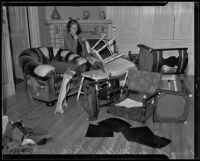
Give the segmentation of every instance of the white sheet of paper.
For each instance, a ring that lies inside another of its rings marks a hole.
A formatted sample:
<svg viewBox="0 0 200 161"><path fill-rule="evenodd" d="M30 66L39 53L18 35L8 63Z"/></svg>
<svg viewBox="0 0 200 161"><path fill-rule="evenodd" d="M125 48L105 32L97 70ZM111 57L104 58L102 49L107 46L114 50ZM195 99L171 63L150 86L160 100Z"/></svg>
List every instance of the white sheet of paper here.
<svg viewBox="0 0 200 161"><path fill-rule="evenodd" d="M127 98L125 100L117 104L114 105L119 106L123 106L127 108L136 107L141 106L144 104L141 102L137 101Z"/></svg>

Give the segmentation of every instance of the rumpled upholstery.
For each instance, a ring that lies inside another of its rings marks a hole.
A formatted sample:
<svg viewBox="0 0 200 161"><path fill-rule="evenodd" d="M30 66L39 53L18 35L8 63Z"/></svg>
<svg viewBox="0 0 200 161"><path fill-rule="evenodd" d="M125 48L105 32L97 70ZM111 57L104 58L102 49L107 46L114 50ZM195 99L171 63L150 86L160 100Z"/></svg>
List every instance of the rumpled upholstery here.
<svg viewBox="0 0 200 161"><path fill-rule="evenodd" d="M23 51L22 52L19 57L19 64L22 68L23 72L34 77L37 75L34 73L34 69L39 65L45 64L49 64L53 61L62 62L68 62L77 65L77 67L79 66L83 66L88 61L84 58L83 58L85 61L82 60L80 63L80 58L82 58L78 55L77 56L73 56L74 54L64 49L51 47L40 47L36 48L30 48Z"/></svg>
<svg viewBox="0 0 200 161"><path fill-rule="evenodd" d="M53 47L39 47L37 48L30 48L22 51L18 59L18 61L24 75L27 90L33 98L44 101L51 104L56 100L57 100L58 96L61 86L62 80L62 76L67 70L71 70L75 71L75 81L81 73L89 69L88 63L87 59L84 58L65 49ZM69 82L72 83L74 78Z"/></svg>
<svg viewBox="0 0 200 161"><path fill-rule="evenodd" d="M49 138L44 137L44 135L48 134L48 130L44 129L40 127L36 127L30 128L24 126L22 122L23 121L17 121L12 123L10 122L7 124L5 132L3 136L2 137L2 153L5 154L30 154L37 145L43 145L47 143L47 141L53 140L52 139L52 137L47 137ZM29 141L29 142L26 141L30 140Z"/></svg>

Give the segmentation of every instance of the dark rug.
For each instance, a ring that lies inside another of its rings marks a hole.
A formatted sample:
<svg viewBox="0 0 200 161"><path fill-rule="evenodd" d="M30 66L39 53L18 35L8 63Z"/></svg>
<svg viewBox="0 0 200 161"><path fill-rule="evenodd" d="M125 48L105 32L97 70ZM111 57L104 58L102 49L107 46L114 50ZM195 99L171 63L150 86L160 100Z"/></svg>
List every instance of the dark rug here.
<svg viewBox="0 0 200 161"><path fill-rule="evenodd" d="M113 130L110 128L104 125L97 125L89 124L88 130L87 131L85 137L113 137Z"/></svg>
<svg viewBox="0 0 200 161"><path fill-rule="evenodd" d="M154 135L151 130L147 127L146 126L144 127L139 127L131 128L127 129L122 132L125 138L129 141L135 142L145 145L155 148L161 148L169 144L171 141L172 140L168 139Z"/></svg>
<svg viewBox="0 0 200 161"><path fill-rule="evenodd" d="M131 125L125 121L117 118L108 118L108 119L98 122L97 125L89 124L88 130L87 131L85 137L113 137L113 132L117 132L115 133L121 132L128 141L134 142L149 146L155 148L161 148L169 144L172 141L169 139L165 138L154 135L152 131L146 126L142 127L139 127L131 128Z"/></svg>
<svg viewBox="0 0 200 161"><path fill-rule="evenodd" d="M122 132L122 131L127 129L131 127L131 124L127 123L126 121L116 118L109 118L107 119L99 122L96 124L108 127L110 127L108 128L113 130L113 132L119 133L117 132Z"/></svg>

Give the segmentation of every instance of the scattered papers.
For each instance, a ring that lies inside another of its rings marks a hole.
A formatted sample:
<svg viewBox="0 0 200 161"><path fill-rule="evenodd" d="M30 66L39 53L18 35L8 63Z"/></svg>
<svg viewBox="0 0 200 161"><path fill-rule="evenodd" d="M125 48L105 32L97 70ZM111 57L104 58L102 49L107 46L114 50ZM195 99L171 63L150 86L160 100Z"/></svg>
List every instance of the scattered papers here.
<svg viewBox="0 0 200 161"><path fill-rule="evenodd" d="M127 98L121 102L117 104L114 105L118 106L122 106L128 108L134 107L143 106L143 103L138 101L133 100L128 98Z"/></svg>

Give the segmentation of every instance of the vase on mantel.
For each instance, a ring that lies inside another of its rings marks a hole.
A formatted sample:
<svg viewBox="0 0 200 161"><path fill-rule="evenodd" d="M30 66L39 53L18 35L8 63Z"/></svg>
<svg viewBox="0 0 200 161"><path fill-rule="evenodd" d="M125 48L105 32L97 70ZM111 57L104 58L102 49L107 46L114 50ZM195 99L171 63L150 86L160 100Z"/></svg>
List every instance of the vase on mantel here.
<svg viewBox="0 0 200 161"><path fill-rule="evenodd" d="M56 7L55 6L53 12L52 10L51 19L53 20L57 20L61 19L60 13L58 11Z"/></svg>
<svg viewBox="0 0 200 161"><path fill-rule="evenodd" d="M100 20L104 20L106 17L105 12L104 11L100 11L99 14L99 16Z"/></svg>
<svg viewBox="0 0 200 161"><path fill-rule="evenodd" d="M83 15L83 20L87 20L90 16L90 12L87 10L85 10L82 15Z"/></svg>

